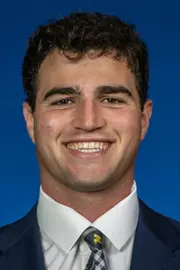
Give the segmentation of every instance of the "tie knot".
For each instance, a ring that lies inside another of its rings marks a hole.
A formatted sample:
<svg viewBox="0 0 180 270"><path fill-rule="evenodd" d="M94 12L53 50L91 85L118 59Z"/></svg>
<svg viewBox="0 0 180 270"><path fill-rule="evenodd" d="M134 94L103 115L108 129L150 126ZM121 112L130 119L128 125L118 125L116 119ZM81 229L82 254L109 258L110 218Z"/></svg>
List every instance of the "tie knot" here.
<svg viewBox="0 0 180 270"><path fill-rule="evenodd" d="M102 233L98 230L96 228L90 227L85 231L84 235L84 239L87 243L92 251L97 250L103 249L102 248Z"/></svg>

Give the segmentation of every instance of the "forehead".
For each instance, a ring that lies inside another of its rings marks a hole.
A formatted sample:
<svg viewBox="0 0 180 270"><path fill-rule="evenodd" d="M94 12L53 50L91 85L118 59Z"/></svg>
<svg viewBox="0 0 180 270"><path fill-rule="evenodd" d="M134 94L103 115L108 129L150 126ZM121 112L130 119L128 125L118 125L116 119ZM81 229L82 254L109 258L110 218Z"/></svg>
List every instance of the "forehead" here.
<svg viewBox="0 0 180 270"><path fill-rule="evenodd" d="M86 56L79 60L75 62L71 61L66 57L60 53L56 52L51 53L53 54L48 55L42 64L39 71L38 78L38 86L39 90L44 92L49 89L53 87L57 87L63 85L79 85L82 89L86 87L93 88L97 87L99 85L118 85L118 84L126 86L128 88L136 90L136 85L134 76L128 67L126 61L118 61L109 56L104 56L93 58L93 59Z"/></svg>

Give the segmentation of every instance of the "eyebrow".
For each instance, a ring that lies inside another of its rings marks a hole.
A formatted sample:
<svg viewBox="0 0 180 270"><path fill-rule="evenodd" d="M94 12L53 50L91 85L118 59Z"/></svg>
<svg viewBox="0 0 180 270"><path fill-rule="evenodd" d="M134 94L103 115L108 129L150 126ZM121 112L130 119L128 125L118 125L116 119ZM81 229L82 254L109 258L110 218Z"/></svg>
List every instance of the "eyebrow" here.
<svg viewBox="0 0 180 270"><path fill-rule="evenodd" d="M101 86L97 87L97 95L110 94L125 94L132 98L133 98L132 91L126 87L122 85L113 86L109 85L103 85L105 86Z"/></svg>
<svg viewBox="0 0 180 270"><path fill-rule="evenodd" d="M70 87L54 87L47 92L46 93L44 97L44 101L48 99L50 97L56 95L80 95L80 91L79 88L75 87L76 88Z"/></svg>
<svg viewBox="0 0 180 270"><path fill-rule="evenodd" d="M133 98L132 91L126 87L122 85L113 86L111 85L101 85L103 86L98 86L95 90L96 96L99 96L107 94L125 94L132 98ZM76 87L54 87L47 92L46 93L43 100L45 101L46 100L50 97L56 95L74 95L79 96L81 93L82 92L78 86L74 86Z"/></svg>

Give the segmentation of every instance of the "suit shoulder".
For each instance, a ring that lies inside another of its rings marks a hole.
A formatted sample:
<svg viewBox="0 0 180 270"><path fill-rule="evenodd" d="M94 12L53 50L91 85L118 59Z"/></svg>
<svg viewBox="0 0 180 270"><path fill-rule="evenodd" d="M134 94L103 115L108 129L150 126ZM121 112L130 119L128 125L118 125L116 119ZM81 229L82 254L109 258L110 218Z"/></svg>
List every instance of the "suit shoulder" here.
<svg viewBox="0 0 180 270"><path fill-rule="evenodd" d="M162 214L157 212L147 205L141 200L139 200L140 207L140 211L141 217L143 221L147 226L150 230L156 231L159 235L167 234L172 235L176 235L180 240L180 222L173 219Z"/></svg>
<svg viewBox="0 0 180 270"><path fill-rule="evenodd" d="M25 216L15 221L0 228L0 251L4 251L8 249L9 247L13 245L26 234L26 233L32 226L32 225L37 223L36 220L36 204Z"/></svg>
<svg viewBox="0 0 180 270"><path fill-rule="evenodd" d="M178 221L168 217L166 217L169 221L170 222L180 231L180 221Z"/></svg>
<svg viewBox="0 0 180 270"><path fill-rule="evenodd" d="M1 228L0 226L0 233L3 232L8 229L12 227L15 227L23 223L31 223L31 222L36 216L36 212L37 204L36 204L22 217L21 217L14 221L2 226Z"/></svg>

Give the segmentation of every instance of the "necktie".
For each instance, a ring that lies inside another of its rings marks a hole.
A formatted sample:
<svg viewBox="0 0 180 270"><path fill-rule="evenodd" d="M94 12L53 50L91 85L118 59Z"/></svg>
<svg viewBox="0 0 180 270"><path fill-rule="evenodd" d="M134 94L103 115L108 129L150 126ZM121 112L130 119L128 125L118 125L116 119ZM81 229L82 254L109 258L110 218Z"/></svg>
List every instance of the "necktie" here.
<svg viewBox="0 0 180 270"><path fill-rule="evenodd" d="M92 252L91 253L90 257L86 266L85 270L107 270L107 268L106 264L102 247L102 233L96 229L92 227L90 227L85 231L84 235L84 239L87 243Z"/></svg>

